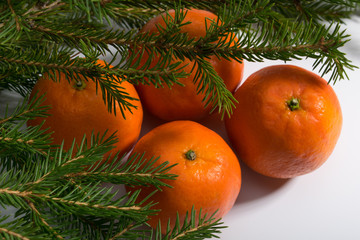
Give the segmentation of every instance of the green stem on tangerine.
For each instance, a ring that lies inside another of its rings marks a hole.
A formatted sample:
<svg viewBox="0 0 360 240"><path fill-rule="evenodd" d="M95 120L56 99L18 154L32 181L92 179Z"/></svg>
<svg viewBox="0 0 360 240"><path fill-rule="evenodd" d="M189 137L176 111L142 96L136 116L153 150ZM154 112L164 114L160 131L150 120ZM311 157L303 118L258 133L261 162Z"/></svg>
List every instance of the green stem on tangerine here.
<svg viewBox="0 0 360 240"><path fill-rule="evenodd" d="M79 80L78 82L77 80L75 84L73 84L73 87L78 90L82 90L83 89L87 86L86 85L85 81Z"/></svg>
<svg viewBox="0 0 360 240"><path fill-rule="evenodd" d="M187 160L191 160L192 161L196 159L196 153L192 150L188 150L185 154L185 156Z"/></svg>
<svg viewBox="0 0 360 240"><path fill-rule="evenodd" d="M287 105L291 111L292 111L296 110L300 108L300 99L292 97L291 99L286 102L287 104Z"/></svg>

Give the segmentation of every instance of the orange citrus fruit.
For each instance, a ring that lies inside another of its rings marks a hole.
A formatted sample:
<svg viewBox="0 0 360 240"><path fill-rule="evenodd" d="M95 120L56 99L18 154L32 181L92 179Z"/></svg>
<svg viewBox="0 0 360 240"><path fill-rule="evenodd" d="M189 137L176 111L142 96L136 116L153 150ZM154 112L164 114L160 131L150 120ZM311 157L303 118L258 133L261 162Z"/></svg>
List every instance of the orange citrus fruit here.
<svg viewBox="0 0 360 240"><path fill-rule="evenodd" d="M215 218L223 217L233 206L240 190L241 180L241 172L239 163L237 157L225 141L215 132L196 122L184 120L179 120L166 123L155 128L142 137L135 145L133 152L142 154L145 153L145 158L149 159L154 156L161 156L154 164L155 167L167 161L171 164L178 164L169 170L170 173L178 175L177 180L163 180L174 188L165 187L160 191L151 196L149 200L158 203L155 208L160 210L159 215L152 216L148 222L152 227L156 227L160 219L162 231L166 230L167 223L169 219L173 228L178 212L181 225L185 219L186 212L190 212L193 205L197 211L201 208L203 214L211 215L217 210ZM127 187L128 190L142 189L137 201L143 200L157 188L152 186L148 187L143 186L139 187Z"/></svg>
<svg viewBox="0 0 360 240"><path fill-rule="evenodd" d="M205 108L205 103L203 102L204 94L197 94L197 84L194 83L197 67L194 62L186 58L180 66L185 66L183 70L191 75L178 81L185 85L181 86L176 84L170 88L166 86L154 88L154 85L138 85L137 89L144 105L151 113L159 118L167 121L176 120L198 120L208 115L210 108ZM217 16L211 12L203 10L191 9L187 13L183 22L190 22L192 23L181 26L180 32L187 33L188 37L198 39L206 36L206 29L211 26L211 21L217 21ZM221 77L229 91L233 92L242 80L243 72L243 63L228 60L212 56L208 60L214 68L218 75ZM170 10L167 16L165 13L152 19L141 29L140 33L158 33L158 27L167 28L164 19L168 20L175 17L175 10ZM140 61L139 67L143 66L147 61L149 57L145 51ZM159 57L155 56L152 60L150 67L154 67L159 61ZM173 59L173 62L177 62L177 59Z"/></svg>
<svg viewBox="0 0 360 240"><path fill-rule="evenodd" d="M342 124L342 114L339 102L333 89L324 79L314 73L299 67L290 65L277 65L264 68L251 75L239 88L234 95L238 102L232 116L226 120L226 128L230 139L241 160L254 170L264 175L277 178L291 178L308 173L316 169L324 163L332 152L340 135Z"/></svg>
<svg viewBox="0 0 360 240"><path fill-rule="evenodd" d="M61 144L64 140L64 149L69 150L75 138L77 144L80 144L85 134L88 138L93 133L102 136L107 132L105 136L109 136L114 133L118 140L112 152L121 151L122 154L130 150L139 137L143 118L143 111L140 101L131 101L138 109L132 109L132 113L125 111L125 120L120 112L120 106L116 103L116 110L117 114L109 113L107 107L104 103L102 93L100 89L96 93L96 83L89 79L84 78L81 85L77 86L75 81L66 79L65 74L61 73L58 82L51 80L47 74L40 78L33 89L30 97L45 95L45 99L42 105L47 105L52 108L48 111L49 116L45 118L38 118L27 121L29 125L38 125L44 121L42 128L47 129L52 133L53 144ZM134 86L126 81L122 81L120 85L131 97L139 98ZM104 65L103 61L99 60L97 64Z"/></svg>

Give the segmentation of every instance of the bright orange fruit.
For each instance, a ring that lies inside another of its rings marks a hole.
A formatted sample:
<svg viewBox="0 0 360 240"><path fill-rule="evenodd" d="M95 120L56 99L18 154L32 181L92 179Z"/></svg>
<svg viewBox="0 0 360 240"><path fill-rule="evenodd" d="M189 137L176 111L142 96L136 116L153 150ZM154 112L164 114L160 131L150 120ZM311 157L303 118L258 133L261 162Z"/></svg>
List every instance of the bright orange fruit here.
<svg viewBox="0 0 360 240"><path fill-rule="evenodd" d="M290 178L311 172L323 164L332 152L340 134L342 125L342 114L339 102L333 89L324 79L314 73L296 66L288 65L277 65L264 68L251 75L236 91L235 96L239 103L230 119L226 119L226 127L229 137L241 160L254 170L264 175L279 178Z"/></svg>
<svg viewBox="0 0 360 240"><path fill-rule="evenodd" d="M48 112L50 116L43 118L38 118L28 121L28 125L37 125L46 120L42 128L49 128L49 132L53 132L52 136L54 144L61 144L64 139L64 149L69 149L76 138L76 143L80 144L85 133L88 138L93 133L102 136L108 129L107 136L109 136L115 132L118 139L115 148L112 152L120 151L124 153L129 150L135 143L139 137L143 118L143 111L140 101L131 101L138 109L132 109L132 113L125 111L125 120L120 113L120 108L118 104L116 106L116 116L112 113L108 112L107 107L103 102L101 89L96 94L96 83L89 79L84 78L83 85L77 88L75 81L70 79L70 84L66 78L65 74L61 73L58 83L53 81L46 74L37 82L31 93L31 98L33 98L37 92L38 96L45 94L45 99L42 105L48 105L52 107ZM139 98L134 86L126 81L123 81L120 86L132 97ZM97 64L104 64L104 62L99 60Z"/></svg>
<svg viewBox="0 0 360 240"><path fill-rule="evenodd" d="M190 121L173 121L159 126L155 128L142 137L135 146L133 152L140 153L145 153L145 158L149 159L153 156L161 156L154 166L157 166L168 160L170 165L178 164L169 171L179 177L175 180L163 180L168 184L174 187L172 188L164 187L161 191L154 194L149 200L158 203L154 208L161 210L157 215L150 218L149 223L152 227L156 227L160 219L161 221L162 230L165 231L169 218L171 221L171 226L174 227L177 211L179 214L181 224L184 221L186 212L190 212L193 205L197 211L201 208L203 214L207 213L209 216L218 210L214 217L218 218L223 217L233 206L240 190L241 180L241 174L239 162L236 156L226 142L215 132L198 123ZM141 189L138 201L145 198L157 188L153 187L143 187L127 188L129 190Z"/></svg>
<svg viewBox="0 0 360 240"><path fill-rule="evenodd" d="M151 113L161 119L169 121L174 120L198 120L208 115L210 108L206 108L203 99L205 94L198 94L196 89L197 85L193 83L195 76L197 66L194 67L194 62L186 58L180 66L185 66L184 71L191 74L186 78L179 79L179 81L186 86L175 85L170 88L166 86L156 88L152 85L138 85L137 89L144 105ZM192 22L189 24L180 27L180 32L187 33L189 38L193 38L198 39L206 36L206 28L211 26L211 20L216 22L217 16L211 12L203 10L191 9L187 13L183 22ZM232 61L212 56L209 61L219 75L223 80L228 90L233 92L242 80L244 64L236 61ZM158 27L166 28L164 18L168 20L175 16L175 10L170 10L167 16L165 13L152 19L141 29L140 33L148 32L151 33L158 33ZM149 57L145 51L140 61L139 68L145 64ZM159 61L159 57L154 57L153 61L149 66L154 67ZM173 62L179 61L174 59Z"/></svg>

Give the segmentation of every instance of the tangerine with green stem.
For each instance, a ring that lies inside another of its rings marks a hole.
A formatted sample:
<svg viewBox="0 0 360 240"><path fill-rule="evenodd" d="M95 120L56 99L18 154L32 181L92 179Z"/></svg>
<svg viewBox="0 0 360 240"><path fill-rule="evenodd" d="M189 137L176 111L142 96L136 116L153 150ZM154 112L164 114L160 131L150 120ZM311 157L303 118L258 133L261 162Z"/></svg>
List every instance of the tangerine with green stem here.
<svg viewBox="0 0 360 240"><path fill-rule="evenodd" d="M277 178L291 178L309 173L320 167L328 158L334 149L340 134L342 126L342 113L339 101L333 89L326 80L314 73L302 68L291 65L276 65L264 68L252 74L239 88L234 95L238 102L232 116L226 119L226 129L232 143L241 160L255 171L264 175Z"/></svg>
<svg viewBox="0 0 360 240"><path fill-rule="evenodd" d="M184 222L187 212L190 212L193 206L197 212L201 211L209 216L215 213L214 218L222 218L233 206L239 193L241 184L241 172L239 163L235 154L222 137L208 128L198 123L191 121L181 121L179 120L166 123L155 128L143 136L137 143L134 148L133 152L144 155L145 159L150 159L154 156L161 156L154 164L154 168L167 161L170 165L177 164L168 171L170 173L178 175L177 180L165 180L163 181L174 188L165 187L151 196L147 201L151 201L157 204L153 207L160 210L158 214L150 217L148 223L155 229L160 219L162 232L166 231L167 223L170 218L170 226L173 228L178 214L180 223ZM141 186L131 187L127 186L127 191L141 190L137 201L141 202L157 189L153 186Z"/></svg>

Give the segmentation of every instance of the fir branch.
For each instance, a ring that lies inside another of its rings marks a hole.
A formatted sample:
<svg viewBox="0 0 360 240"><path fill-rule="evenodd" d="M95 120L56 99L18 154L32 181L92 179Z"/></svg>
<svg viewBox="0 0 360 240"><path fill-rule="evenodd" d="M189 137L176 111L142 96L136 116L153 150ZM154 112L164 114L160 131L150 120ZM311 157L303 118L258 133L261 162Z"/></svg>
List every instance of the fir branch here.
<svg viewBox="0 0 360 240"><path fill-rule="evenodd" d="M0 156L3 157L9 155L13 155L20 154L25 151L34 154L43 154L50 146L51 141L49 133L46 133L46 130L41 130L41 125L33 127L28 127L26 131L21 130L25 123L23 121L16 124L12 124L4 123L0 126L0 144L2 151L0 151ZM3 120L14 120L9 118Z"/></svg>
<svg viewBox="0 0 360 240"><path fill-rule="evenodd" d="M28 145L34 143L34 140L33 139L27 140L21 139L17 139L2 137L0 137L0 141L4 141L11 142L15 141L19 143L24 143Z"/></svg>
<svg viewBox="0 0 360 240"><path fill-rule="evenodd" d="M0 228L0 232L2 232L6 234L9 239L11 235L11 237L14 237L18 239L25 240L30 240L30 239L15 232L9 230L5 228Z"/></svg>
<svg viewBox="0 0 360 240"><path fill-rule="evenodd" d="M209 27L205 37L201 39L197 44L202 45L205 43L209 43L217 40L221 37L226 37L229 33L238 31L249 25L260 21L263 19L267 19L274 14L271 10L272 5L269 0L263 0L255 1L243 0L240 5L233 2L228 6L225 6L219 10L219 19L215 22L214 20Z"/></svg>
<svg viewBox="0 0 360 240"><path fill-rule="evenodd" d="M42 182L52 174L55 170L53 168L53 171L50 171L41 176L40 178L33 182L30 182L26 184L28 185L36 185L41 183ZM86 157L84 155L80 155L80 156L75 157L67 161L60 166L61 167L63 167L67 165L73 163L71 162L80 161L82 160ZM71 178L70 180L72 180Z"/></svg>
<svg viewBox="0 0 360 240"><path fill-rule="evenodd" d="M122 206L110 205L94 204L82 201L77 201L69 200L62 198L47 196L41 196L33 194L32 193L31 197L36 197L40 198L44 197L48 200L59 203L74 206L81 208L86 207L87 211L90 208L94 210L101 210L99 211L106 210L112 210L116 212L112 214L111 215L115 217L122 213L122 215L125 211L127 215L129 212L134 211L139 211L143 209L139 206L134 205L132 206Z"/></svg>
<svg viewBox="0 0 360 240"><path fill-rule="evenodd" d="M90 166L91 171L72 173L64 176L83 183L90 183L96 181L115 184L126 184L131 186L136 185L143 185L147 186L152 185L160 189L160 187L172 187L168 184L168 180L176 180L174 179L178 176L170 173L169 170L176 165L169 165L167 161L156 167L153 166L158 159L158 157L149 159L144 158L144 155L132 154L124 163L123 159L118 159L117 155L109 157L104 161L107 163L100 166L96 165ZM166 183L162 180L167 180Z"/></svg>
<svg viewBox="0 0 360 240"><path fill-rule="evenodd" d="M130 230L134 227L134 224L132 223L130 224L124 228L119 232L112 237L108 239L110 240L114 240L120 237L121 237Z"/></svg>
<svg viewBox="0 0 360 240"><path fill-rule="evenodd" d="M106 7L108 7L109 15L113 21L115 21L121 28L130 29L141 27L144 23L145 22L164 11L163 9L156 9L144 8L134 7L130 8L125 5L120 5L122 6L117 5L113 7L114 6L109 6L107 3Z"/></svg>
<svg viewBox="0 0 360 240"><path fill-rule="evenodd" d="M83 81L84 74L90 80L95 81L100 88L103 94L103 101L107 104L109 112L115 112L116 104L119 104L121 112L124 118L125 111L130 111L134 106L130 101L139 99L132 98L127 94L119 84L124 79L134 82L144 82L144 77L151 79L166 79L168 84L177 83L179 78L182 78L187 75L182 69L184 67L179 67L179 63L174 63L167 66L169 55L158 65L150 69L139 69L127 66L110 68L108 65L104 67L97 64L94 59L98 57L98 53L90 54L94 56L86 59L80 58L72 58L71 52L55 47L50 52L46 51L42 48L32 49L24 49L20 50L25 54L19 56L18 49L2 49L0 44L0 60L6 64L7 70L11 72L20 69L24 69L24 71L29 71L47 73L52 80L57 81L61 74L65 74L67 81Z"/></svg>
<svg viewBox="0 0 360 240"><path fill-rule="evenodd" d="M163 55L166 50L181 60L185 57L196 60L202 74L198 74L195 76L203 76L202 80L195 79L195 82L199 82L198 89L207 89L205 98L203 99L206 105L211 105L213 110L217 108L224 114L230 115L232 110L234 100L221 84L221 80L208 64L204 63L200 58L206 57L212 54L228 59L232 58L238 61L254 59L255 57L273 59L267 48L264 53L254 45L248 52L237 51L244 46L241 44L236 44L236 50L230 47L230 43L223 43L227 39L220 40L216 45L212 42L223 36L229 32L244 29L244 26L262 19L266 19L273 14L271 11L272 4L266 1L257 1L255 5L249 1L244 1L237 5L233 3L228 6L220 10L221 24L217 23L212 23L205 37L197 41L183 37L179 33L175 37L171 36L176 33L181 25L184 17L183 11L178 10L174 21L166 21L167 27L161 30L158 37L151 36L143 38L137 38L132 35L119 32L109 35L110 31L103 31L102 33L94 35L93 31L87 31L80 32L76 31L67 33L62 30L58 30L54 31L46 27L38 27L37 29L46 32L51 35L68 39L68 43L76 47L80 48L84 45L79 43L91 43L91 46L107 49L103 44L110 44L114 46L118 49L122 49L124 44L132 44L135 46L145 46L145 50L154 55L159 54ZM173 76L174 73L184 74L179 67L178 63L169 68L166 68L169 57L165 56L163 63L158 65L156 69L138 68L126 64L116 68L117 70L116 75L125 77L130 81L136 84L149 84L139 80L146 76L150 79L150 83L161 86L163 81L169 86L176 82ZM110 96L117 95L120 99L125 95L119 94L116 90L112 94L113 86L104 80L100 84L102 90L106 95L105 103L108 101L109 111L115 110L114 99ZM335 64L344 60L341 58L333 59L324 59L328 64L336 67L331 79L335 81L344 77L345 72L342 63ZM312 54L313 50L309 47L305 54L303 49L297 48L289 45L286 47L291 47L293 58L297 58L299 52L304 55L308 54ZM208 85L217 86L223 94L221 98L215 99L220 95L210 91L211 88L204 88ZM290 60L285 47L281 53L275 53L277 58L285 60ZM127 100L121 100L122 105L126 110L131 110L132 105L126 105ZM345 62L344 66L353 69L352 65ZM281 32L285 30L281 25L276 32ZM251 31L247 30L247 38L252 36ZM319 48L318 53L324 54L323 48ZM322 74L324 74L330 70L326 69ZM120 68L123 73L118 73ZM157 70L162 69L162 74ZM318 56L311 55L316 59ZM132 59L136 59L130 57L129 63ZM300 39L295 36L294 39Z"/></svg>
<svg viewBox="0 0 360 240"><path fill-rule="evenodd" d="M41 15L47 14L55 9L65 5L65 2L64 2L60 0L55 0L57 1L51 2L50 1L43 3L44 2L39 2L33 6L34 7L28 9L24 14L26 17L31 19L37 17Z"/></svg>
<svg viewBox="0 0 360 240"><path fill-rule="evenodd" d="M89 179L88 183L83 179L72 178L70 182L59 180L65 172L80 172L86 164L86 159L93 157L92 162L100 160L103 153L106 149L106 145L112 145L111 140L103 140L103 138L92 136L90 147L86 147L87 145L85 139L79 147L74 157L74 145L67 153L63 152L61 148L55 151L55 155L50 151L45 160L39 160L40 163L30 163L20 171L16 170L2 171L3 174L0 180L0 203L10 204L22 209L19 213L26 211L29 218L41 223L48 233L58 235L58 229L53 229L53 219L49 223L46 218L41 212L43 208L39 208L35 205L45 205L53 211L64 210L77 216L101 216L108 220L118 218L120 215L126 219L131 219L134 224L134 228L138 227L139 220L144 221L144 217L154 213L156 210L149 210L153 205L152 203L144 205L146 199L135 205L135 201L139 193L138 191L131 194L127 194L113 201L116 194L111 191L111 188L107 189L101 187L102 181L98 181ZM166 173L169 167L165 165L161 167L153 168L151 163L142 167L143 161L138 162L136 156L133 161L129 161L129 163L122 165L122 170L136 170L141 172L139 169L143 168L145 172L152 173L155 177L159 173L163 173L161 178L167 179ZM127 236L134 235L138 236L144 234L140 231L130 229L123 234ZM143 176L135 182L139 184L147 184L150 182L142 180L151 177ZM109 170L109 176L103 174L102 178L114 178L110 172L117 172ZM117 166L117 164L110 164L107 168ZM63 234L59 234L58 238L64 238ZM105 171L106 167L100 168ZM30 172L34 174L24 174ZM158 180L158 185L162 184ZM53 156L50 161L50 156Z"/></svg>
<svg viewBox="0 0 360 240"><path fill-rule="evenodd" d="M180 1L164 0L140 0L136 1L112 1L104 6L106 7L109 3L109 5L113 6L120 3L119 7L126 6L129 8L150 9L155 10L162 12L168 9L174 9L179 6ZM188 9L194 8L195 9L205 9L211 11L215 11L224 5L229 3L232 0L199 0L195 1L189 0L182 0L181 5ZM239 0L236 1L240 2Z"/></svg>
<svg viewBox="0 0 360 240"><path fill-rule="evenodd" d="M108 240L113 239L111 240L120 239L152 239L148 237L151 235L151 231L148 226L146 228L143 226L147 225L145 220L141 223L140 224L132 221L122 221L122 219L119 219L119 221L113 222L111 223L111 227L109 228L109 232L105 235L105 239Z"/></svg>
<svg viewBox="0 0 360 240"><path fill-rule="evenodd" d="M175 17L176 21L166 21L167 27L161 31L158 38L144 40L144 36L141 36L136 39L133 39L133 30L130 35L124 31L120 32L112 30L88 29L79 28L79 26L72 28L66 27L62 24L57 24L52 22L44 23L46 25L40 25L32 24L32 29L38 31L54 36L58 36L58 39L64 38L66 39L77 47L79 47L79 41L84 42L100 44L108 44L117 47L126 44L132 45L136 44L140 45L144 44L149 45L157 44L157 47L162 48L171 48L171 42L168 41L170 34L174 34L174 29L189 23L183 23L183 19L186 13L182 7L184 7L175 5L175 9L177 9L177 13ZM223 35L238 25L243 26L251 22L255 22L260 18L264 18L269 15L269 10L271 6L268 1L263 1L257 2L254 10L250 1L242 1L241 4L235 5L233 2L228 8L224 8L225 12L221 14L221 18L233 18L225 23L218 26L201 41L206 42L211 42L213 39Z"/></svg>
<svg viewBox="0 0 360 240"><path fill-rule="evenodd" d="M13 91L19 93L22 97L26 97L31 91L34 86L40 75L41 74L30 72L32 73L25 73L21 74L15 73L11 73L7 72L7 73L0 74L0 89L8 89L9 91Z"/></svg>
<svg viewBox="0 0 360 240"><path fill-rule="evenodd" d="M315 69L321 65L319 70L322 76L331 72L328 82L336 82L337 80L347 78L345 68L352 70L357 67L352 65L350 60L345 57L345 53L339 51L340 48L349 41L349 35L346 35L345 30L341 31L339 23L335 26L331 25L327 27L317 25L310 23L306 25L299 23L292 23L286 22L277 29L272 28L274 23L267 23L270 25L259 28L259 30L250 34L242 34L238 43L238 48L234 49L234 55L241 54L245 60L252 61L263 61L263 59L280 60L287 61L293 59L299 59L303 57L316 59L312 67Z"/></svg>
<svg viewBox="0 0 360 240"><path fill-rule="evenodd" d="M13 123L17 121L24 121L30 119L32 119L38 117L45 117L47 116L46 112L51 107L47 106L41 106L42 101L43 103L44 97L42 96L39 97L35 96L35 98L30 100L28 97L23 100L15 109L9 117L8 108L7 106L3 117L0 118L0 126L6 123Z"/></svg>
<svg viewBox="0 0 360 240"><path fill-rule="evenodd" d="M49 154L47 154L45 159L38 163L38 166L34 166L32 163L25 167L28 169L34 169L35 174L32 181L28 181L25 185L30 187L32 189L37 188L43 184L47 185L50 182L55 181L55 182L67 175L68 173L75 174L84 170L84 166L91 166L102 160L104 154L114 147L112 146L116 141L114 134L106 137L107 133L105 133L101 136L97 135L91 135L90 140L90 148L86 147L87 143L86 135L85 134L82 140L80 146L75 146L75 139L67 152L63 151L63 144L57 149Z"/></svg>
<svg viewBox="0 0 360 240"><path fill-rule="evenodd" d="M51 143L50 134L40 128L42 126L29 127L24 130L25 125L27 120L37 117L43 117L47 116L46 112L49 107L40 105L43 99L42 96L38 98L30 100L27 96L23 101L18 104L11 114L9 114L9 110L7 105L4 113L4 117L0 119L0 157L1 161L0 165L0 169L9 169L16 168L14 169L22 168L26 162L34 156L46 155L46 151L50 148Z"/></svg>
<svg viewBox="0 0 360 240"><path fill-rule="evenodd" d="M17 31L20 31L21 29L18 17L12 6L11 0L7 0L8 6L13 16L16 23L16 27Z"/></svg>
<svg viewBox="0 0 360 240"><path fill-rule="evenodd" d="M30 67L35 67L34 69L38 68L39 66L41 70L44 69L55 69L58 71L66 71L64 70L70 71L70 70L75 72L90 72L88 68L80 66L74 66L70 63L66 62L61 64L62 63L51 63L39 61L32 60L28 60L15 57L9 57L1 56L1 60L9 64L13 64L24 65Z"/></svg>
<svg viewBox="0 0 360 240"><path fill-rule="evenodd" d="M293 19L293 21L302 21L307 22L311 20L314 24L322 25L322 21L337 22L343 23L343 20L351 17L355 10L357 9L360 2L359 0L325 0L320 1L318 0L314 1L304 0L285 0L287 1L272 0L273 4L273 10L281 14L285 18L289 19Z"/></svg>
<svg viewBox="0 0 360 240"><path fill-rule="evenodd" d="M104 218L91 216L80 216L72 214L65 214L61 212L50 211L48 215L55 216L61 216L57 218L53 217L53 224L60 226L62 231L66 233L62 235L68 235L68 238L72 238L73 236L77 235L79 239L107 239L102 236L106 235L109 230L112 220Z"/></svg>
<svg viewBox="0 0 360 240"><path fill-rule="evenodd" d="M163 236L161 233L161 226L160 221L155 231L155 240L192 240L210 238L214 237L219 238L216 234L220 233L220 229L225 228L221 224L220 219L216 220L214 218L214 214L209 217L205 214L202 214L201 208L199 211L197 216L196 210L193 207L190 212L187 213L185 217L184 222L181 223L178 214L175 224L175 226L172 230L170 227L170 222L168 222L166 233Z"/></svg>
<svg viewBox="0 0 360 240"><path fill-rule="evenodd" d="M117 21L118 20L113 18L115 17L125 21L132 20L132 18L137 18L141 19L143 23L151 17L159 14L167 9L173 9L179 7L179 1L163 0L157 0L153 1L145 0L140 0L138 1L107 1L107 3L102 5L102 7L107 9L109 15L113 20ZM182 0L181 3L184 7L190 9L190 8L201 9L215 10L219 8L219 6L223 5L226 1L213 0L199 0L195 1L189 0ZM131 13L126 15L125 10Z"/></svg>
<svg viewBox="0 0 360 240"><path fill-rule="evenodd" d="M134 221L128 218L120 217L116 219L112 219L104 218L100 216L96 217L92 216L81 216L70 214L65 214L59 211L49 211L47 214L52 217L51 221L53 225L59 226L62 231L62 236L68 236L72 239L76 236L80 239L91 239L108 240L121 232L123 233L120 239L148 239L148 234L147 234L150 230L145 229L141 226L145 224L146 218L141 221ZM125 229L131 225L133 226L128 229Z"/></svg>
<svg viewBox="0 0 360 240"><path fill-rule="evenodd" d="M135 219L135 220L147 215L154 213L154 210L150 210L150 207L154 204L150 204L143 206L141 206L144 201L138 204L139 205L134 204L134 200L137 196L138 192L133 193L129 200L125 202L122 201L128 196L124 196L117 200L110 200L114 198L115 194L110 192L109 189L101 191L98 187L100 183L95 183L94 186L84 186L84 191L87 191L89 199L83 199L82 195L79 197L79 193L71 192L62 196L67 187L66 185L56 189L49 194L42 194L31 191L24 191L12 190L8 188L0 188L0 199L11 202L16 199L17 200L22 199L21 205L28 200L40 202L46 202L49 207L52 206L58 208L63 209L74 214L89 214L95 216L101 216L113 218L121 216L126 216ZM97 195L101 194L101 198L97 200ZM28 209L30 207L22 207L23 208ZM71 199L78 199L80 200L68 200ZM17 206L21 206L19 203Z"/></svg>
<svg viewBox="0 0 360 240"><path fill-rule="evenodd" d="M319 68L323 75L332 71L332 74L329 80L335 82L340 79L346 78L345 67L351 70L355 68L351 63L339 49L348 41L348 36L344 31L340 31L340 25L326 27L317 25L310 22L305 25L302 23L294 23L287 21L280 23L274 21L266 24L259 23L256 30L251 24L248 28L243 28L238 41L233 34L228 38L222 38L217 42L205 42L205 38L197 41L186 40L182 37L174 38L174 42L169 41L171 45L163 44L162 51L159 46L158 52L164 51L164 47L171 47L165 51L170 51L179 59L187 58L192 59L197 59L207 57L214 55L228 59L233 59L237 61L247 60L248 61L263 61L263 59L274 59L288 61L294 59L298 59L302 56L315 59L314 69L318 66L320 62L324 64L324 68ZM212 28L211 32L215 33L217 26L212 24ZM151 46L152 42L148 42L146 47ZM226 21L234 22L229 17ZM204 66L206 64L199 64L199 66ZM211 33L209 39L213 38ZM206 70L211 68L204 67Z"/></svg>
<svg viewBox="0 0 360 240"><path fill-rule="evenodd" d="M12 190L8 188L3 188L1 189L0 187L0 194L6 194L22 197L27 197L31 195L33 193L31 192L23 191L23 192L15 190Z"/></svg>
<svg viewBox="0 0 360 240"><path fill-rule="evenodd" d="M38 218L45 228L47 232L51 233L56 239L65 239L62 236L57 233L54 229L45 219L40 212L36 207L33 202L32 202L28 200L27 201L29 205L29 206L33 213L33 218Z"/></svg>
<svg viewBox="0 0 360 240"><path fill-rule="evenodd" d="M48 134L46 131L41 129L41 125L33 127L28 127L26 132L19 130L24 126L25 122L21 122L15 125L3 124L0 127L0 144L2 151L0 152L0 156L12 155L26 151L28 151L34 154L43 154L50 146L51 141L49 132Z"/></svg>
<svg viewBox="0 0 360 240"><path fill-rule="evenodd" d="M215 70L209 62L201 58L196 58L194 66L197 66L197 70L194 78L194 82L197 86L197 93L204 93L203 101L205 102L205 107L210 106L212 107L210 113L217 109L221 116L223 120L224 115L231 116L236 100L230 91L226 87L224 82L218 75Z"/></svg>
<svg viewBox="0 0 360 240"><path fill-rule="evenodd" d="M27 192L23 192L15 190L12 190L8 188L1 188L0 186L0 202L2 207L5 207L6 205L16 207L14 208L23 209L29 209L29 207L27 203L25 198L28 196ZM9 174L5 174L6 177Z"/></svg>
<svg viewBox="0 0 360 240"><path fill-rule="evenodd" d="M117 46L125 43L137 46L143 46L154 55L158 53L162 53L166 50L170 52L180 59L185 57L196 60L202 74L198 74L195 76L203 76L199 82L198 89L207 90L204 100L207 105L211 105L213 109L217 108L223 113L231 114L234 99L225 90L221 84L221 81L213 71L210 66L199 58L204 57L214 54L227 59L232 58L238 61L247 60L258 60L263 58L274 59L290 60L300 55L310 56L317 59L318 55L313 54L314 50L323 55L333 58L334 54L327 54L324 48L326 44L303 44L300 46L292 46L298 44L295 42L291 43L284 41L288 45L282 48L285 44L278 41L274 44L278 48L252 46L247 48L243 46L250 42L248 37L253 37L252 30L248 30L244 39L241 43L237 43L235 47L231 47L232 41L228 43L224 43L225 40L220 41L216 44L211 43L217 38L237 29L242 29L248 24L256 21L257 19L266 18L272 14L270 10L272 6L268 1L258 1L255 6L248 1L244 1L243 8L232 6L222 9L220 15L223 18L221 24L212 24L206 37L195 42L184 37L168 37L176 32L175 27L181 24L187 24L180 21L184 16L180 10L175 17L178 21L176 22L166 22L168 27L161 30L158 37L151 36L147 37L143 35L139 38L134 38L132 34L126 35L122 33L113 35L111 39L98 38L93 36L89 38L84 35L69 34L67 38L85 38L85 40L96 43L103 42ZM326 58L323 60L335 69L329 81L336 81L346 76L344 66L351 69L354 67L345 59L341 55L334 59ZM205 88L208 85L217 86L222 95L210 91L211 87ZM279 26L275 34L287 32L283 25ZM139 81L133 81L134 74L128 72L128 79L138 85ZM333 50L337 51L337 55L341 54L333 46L343 45L342 41L331 45ZM293 36L290 32L286 39L293 37L293 39L304 41L301 37ZM293 32L298 32L303 33L308 31L292 27ZM162 85L161 80L149 81L155 85ZM274 36L273 32L263 33L261 36ZM329 72L329 68L325 68L325 70L322 74ZM262 28L262 29L271 30L271 26ZM218 96L223 96L223 99L213 99ZM135 73L136 79L140 76L145 76ZM165 80L168 86L172 81ZM311 23L307 29L313 28ZM324 31L322 37L328 34ZM290 57L288 49L292 53ZM312 40L308 36L306 39ZM255 34L257 38L260 35ZM177 42L171 42L172 39ZM271 38L269 37L262 42ZM285 36L281 36L283 40ZM130 69L126 67L122 69Z"/></svg>

